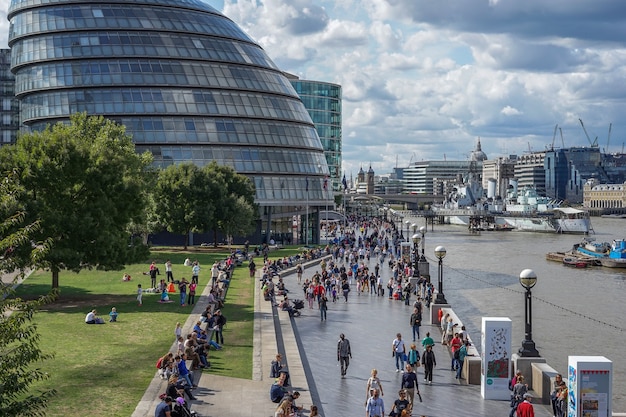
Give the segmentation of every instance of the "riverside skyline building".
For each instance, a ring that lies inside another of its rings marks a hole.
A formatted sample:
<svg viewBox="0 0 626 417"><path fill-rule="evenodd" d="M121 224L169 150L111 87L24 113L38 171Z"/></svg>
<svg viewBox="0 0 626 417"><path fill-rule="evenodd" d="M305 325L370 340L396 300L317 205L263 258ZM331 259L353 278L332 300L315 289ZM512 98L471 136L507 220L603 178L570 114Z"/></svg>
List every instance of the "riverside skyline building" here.
<svg viewBox="0 0 626 417"><path fill-rule="evenodd" d="M256 188L255 202L259 205L262 222L257 233L267 240L273 235L292 232L293 216L309 213L307 241L318 242L319 210L329 203L323 184L329 170L321 143L309 114L290 82L259 45L223 14L200 0L140 0L136 2L107 1L78 3L68 0L12 0L8 13L10 24L11 69L15 76L15 94L20 103L20 122L26 130L41 130L48 124L68 120L71 114L78 112L104 116L126 126L138 152L150 151L157 166L191 162L200 166L215 161L251 178Z"/></svg>
<svg viewBox="0 0 626 417"><path fill-rule="evenodd" d="M10 49L0 49L0 88L2 104L0 111L0 146L15 143L19 129L19 105L14 95L15 82L15 78L10 69L11 64L10 57Z"/></svg>
<svg viewBox="0 0 626 417"><path fill-rule="evenodd" d="M340 85L319 81L303 80L292 74L286 74L301 99L313 122L323 147L329 171L332 190L339 191L343 189L341 182L342 178L342 93Z"/></svg>

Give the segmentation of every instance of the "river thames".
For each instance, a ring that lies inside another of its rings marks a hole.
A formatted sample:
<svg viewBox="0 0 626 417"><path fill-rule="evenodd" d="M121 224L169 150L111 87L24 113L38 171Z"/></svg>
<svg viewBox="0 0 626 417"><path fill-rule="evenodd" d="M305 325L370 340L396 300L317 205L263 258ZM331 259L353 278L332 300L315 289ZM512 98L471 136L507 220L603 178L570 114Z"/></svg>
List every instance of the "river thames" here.
<svg viewBox="0 0 626 417"><path fill-rule="evenodd" d="M540 354L556 370L566 375L568 355L604 356L613 361L613 412L626 412L626 361L622 357L622 344L626 335L626 309L623 299L626 288L626 270L595 267L580 269L545 260L546 252L569 251L583 236L518 232L484 232L479 235L470 234L463 226L435 225L433 231L429 225L425 241L425 253L430 263L431 280L437 285L437 261L433 254L435 246L442 245L448 250L443 262L445 296L457 314L463 321L475 343L480 344L481 316L509 317L513 323L513 350L518 350L524 337L524 290L519 282L519 272L529 267L536 272L538 279L533 290L533 339ZM315 313L307 311L297 322L304 347L312 367L316 385L329 408L337 410L337 405L354 396L348 403L355 404L364 401L366 380L371 367L381 368L382 379L396 384L392 360L388 351L395 332L401 331L409 337L408 317L411 311L400 302L392 302L395 313L389 314L384 306L388 326L367 327L367 314L357 321L349 313L352 302L369 308L372 316L377 315L383 299L376 297L356 297L353 291L349 304L329 305L328 320L333 329L322 327ZM333 348L335 343L340 328L351 341L360 358L354 360L357 380L352 390L348 379L345 389L338 387L324 387L330 368L335 368ZM596 240L600 242L626 237L626 219L591 218ZM424 224L424 218L410 219L420 226ZM444 369L449 358L440 358ZM383 277L390 273L385 264Z"/></svg>
<svg viewBox="0 0 626 417"><path fill-rule="evenodd" d="M626 412L626 361L622 356L626 330L626 269L615 269L600 267L574 268L544 259L547 252L570 250L574 244L579 242L583 236L518 232L484 232L479 235L470 235L464 227L434 225L434 231L427 230L425 252L431 264L431 275L436 281L437 265L433 252L436 245L442 245L448 250L444 262L444 293L457 314L462 318L477 343L480 339L481 316L510 317L513 322L514 347L516 351L524 337L524 290L519 281L519 273L526 268L533 269L539 278L533 290L533 339L540 354L557 371L566 374L568 355L595 355L604 356L613 361L613 411ZM594 217L592 223L595 233L590 235L600 242L626 237L626 220ZM415 219L418 224L423 224L424 219Z"/></svg>

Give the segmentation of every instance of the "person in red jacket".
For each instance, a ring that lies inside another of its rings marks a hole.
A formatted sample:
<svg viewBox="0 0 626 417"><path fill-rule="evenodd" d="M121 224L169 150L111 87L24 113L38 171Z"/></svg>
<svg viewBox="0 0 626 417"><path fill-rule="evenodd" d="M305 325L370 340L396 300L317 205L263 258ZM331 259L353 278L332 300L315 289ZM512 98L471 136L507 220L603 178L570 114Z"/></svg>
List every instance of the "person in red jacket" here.
<svg viewBox="0 0 626 417"><path fill-rule="evenodd" d="M531 403L532 395L528 393L523 395L523 401L518 406L516 412L518 417L534 417L534 411L533 406Z"/></svg>

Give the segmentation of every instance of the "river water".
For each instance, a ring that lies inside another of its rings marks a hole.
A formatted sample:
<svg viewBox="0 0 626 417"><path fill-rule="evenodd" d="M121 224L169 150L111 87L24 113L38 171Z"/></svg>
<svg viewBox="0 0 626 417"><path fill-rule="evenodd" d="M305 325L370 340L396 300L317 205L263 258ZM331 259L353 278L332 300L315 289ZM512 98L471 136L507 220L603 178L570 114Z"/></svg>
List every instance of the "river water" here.
<svg viewBox="0 0 626 417"><path fill-rule="evenodd" d="M442 245L448 250L443 262L444 272L443 291L449 303L467 327L475 343L480 341L481 316L510 317L513 322L513 347L516 352L524 337L524 289L519 282L519 272L529 267L537 273L538 280L532 291L533 300L532 336L540 355L546 359L548 364L566 375L568 355L594 355L604 356L613 361L613 411L626 413L626 360L624 356L624 344L626 336L626 269L613 269L600 267L572 268L545 259L546 252L571 250L572 245L581 240L582 236L518 232L484 232L479 235L472 235L462 226L435 225L432 231L430 225L426 236L425 253L430 263L431 280L436 284L437 262L433 254L435 246ZM592 218L592 225L595 231L591 236L600 242L626 237L626 220L599 218ZM409 219L421 226L425 219Z"/></svg>

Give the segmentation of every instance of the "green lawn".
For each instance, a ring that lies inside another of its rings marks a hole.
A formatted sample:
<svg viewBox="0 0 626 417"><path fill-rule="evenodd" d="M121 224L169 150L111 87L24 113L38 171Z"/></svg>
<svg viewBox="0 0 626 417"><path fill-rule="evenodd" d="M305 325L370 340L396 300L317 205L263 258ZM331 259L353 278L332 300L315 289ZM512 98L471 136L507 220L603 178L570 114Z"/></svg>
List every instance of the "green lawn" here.
<svg viewBox="0 0 626 417"><path fill-rule="evenodd" d="M57 395L48 408L46 416L79 415L83 412L92 416L130 416L155 374L157 359L169 350L174 340L175 322L185 323L193 307L181 307L178 302L159 304L159 295L144 293L142 307L136 304L137 283L141 283L143 288L150 287L150 277L141 273L148 270L148 262L140 264L131 265L121 272L82 271L78 274L64 272L60 274L60 298L54 303L43 307L34 317L41 337L40 346L45 353L53 353L55 358L38 365L52 376L33 388L55 387ZM211 373L250 379L252 367L253 300L255 280L249 278L247 265L236 268L223 312L228 320L224 333L225 349L218 352L211 351ZM182 265L186 257L201 262L200 285L205 285L210 278L210 268L215 259L224 259L228 252L185 252L169 248L168 251L153 251L151 260L155 260L161 271L160 278L165 278L164 261L171 258L175 280L184 277L190 279L191 268ZM18 296L28 298L47 293L51 283L51 273L42 271L32 274L18 289ZM86 325L83 320L87 312L94 308L107 321L106 325ZM280 257L298 252L297 247L271 253L272 257ZM115 306L119 314L117 323L108 323L108 313ZM124 272L132 276L131 282L123 282L121 278ZM257 268L263 262L257 261Z"/></svg>

